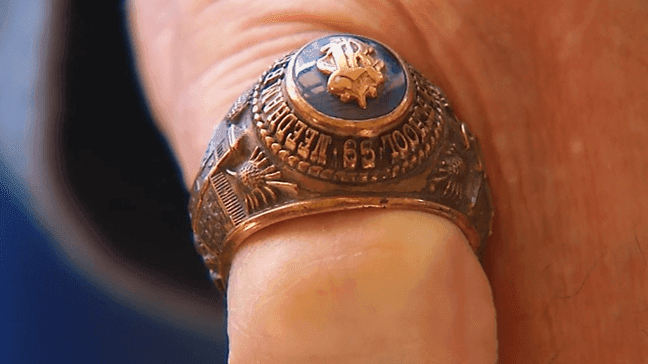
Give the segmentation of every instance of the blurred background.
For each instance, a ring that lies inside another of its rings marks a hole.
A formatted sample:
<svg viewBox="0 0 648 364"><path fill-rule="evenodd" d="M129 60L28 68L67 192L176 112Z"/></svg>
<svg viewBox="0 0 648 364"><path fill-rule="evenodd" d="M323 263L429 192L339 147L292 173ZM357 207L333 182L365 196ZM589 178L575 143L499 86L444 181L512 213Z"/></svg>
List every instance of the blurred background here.
<svg viewBox="0 0 648 364"><path fill-rule="evenodd" d="M124 1L49 0L0 0L0 280L1 284L0 315L0 363L161 363L226 362L226 343L223 301L212 285L193 246L186 209L187 197L177 165L152 121L138 85L126 27Z"/></svg>

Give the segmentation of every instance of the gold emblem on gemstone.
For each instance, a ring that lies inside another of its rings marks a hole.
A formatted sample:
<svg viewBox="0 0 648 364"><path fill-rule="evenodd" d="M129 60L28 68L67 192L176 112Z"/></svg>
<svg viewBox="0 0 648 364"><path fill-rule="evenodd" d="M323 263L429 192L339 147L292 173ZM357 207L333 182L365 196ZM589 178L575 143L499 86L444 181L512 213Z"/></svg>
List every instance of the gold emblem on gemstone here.
<svg viewBox="0 0 648 364"><path fill-rule="evenodd" d="M383 72L385 65L383 61L374 57L375 51L373 47L357 39L345 37L346 38L334 38L319 50L326 55L317 60L317 67L320 71L329 76L327 83L328 92L339 97L344 102L356 101L363 110L367 108L367 97L375 98L378 94L379 88L385 81L385 76Z"/></svg>

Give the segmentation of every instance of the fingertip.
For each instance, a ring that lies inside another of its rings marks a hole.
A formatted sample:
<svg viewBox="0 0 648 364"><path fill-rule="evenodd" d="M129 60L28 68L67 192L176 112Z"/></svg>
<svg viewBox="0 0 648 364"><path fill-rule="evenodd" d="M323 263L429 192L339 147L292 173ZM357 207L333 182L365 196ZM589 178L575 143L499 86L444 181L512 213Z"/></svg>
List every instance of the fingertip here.
<svg viewBox="0 0 648 364"><path fill-rule="evenodd" d="M496 355L495 315L489 285L483 272L460 230L447 220L428 214L412 212L370 210L320 215L278 224L253 236L235 257L230 277L228 296L231 363L247 363L256 358L265 358L271 362L337 362L449 362L493 363Z"/></svg>

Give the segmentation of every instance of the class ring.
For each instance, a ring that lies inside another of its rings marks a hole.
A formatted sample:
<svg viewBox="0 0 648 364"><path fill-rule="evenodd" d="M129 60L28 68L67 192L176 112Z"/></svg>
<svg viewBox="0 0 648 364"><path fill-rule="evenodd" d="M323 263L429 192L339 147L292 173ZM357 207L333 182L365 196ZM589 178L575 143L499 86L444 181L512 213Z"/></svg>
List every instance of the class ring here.
<svg viewBox="0 0 648 364"><path fill-rule="evenodd" d="M238 98L222 122L217 124L191 191L189 209L196 247L218 288L225 290L233 256L247 237L263 228L282 221L315 214L345 210L375 208L425 211L448 219L458 226L478 256L491 232L493 205L478 141L465 123L458 120L443 92L386 46L374 40L356 35L336 34L315 40L278 60L261 76L253 87Z"/></svg>

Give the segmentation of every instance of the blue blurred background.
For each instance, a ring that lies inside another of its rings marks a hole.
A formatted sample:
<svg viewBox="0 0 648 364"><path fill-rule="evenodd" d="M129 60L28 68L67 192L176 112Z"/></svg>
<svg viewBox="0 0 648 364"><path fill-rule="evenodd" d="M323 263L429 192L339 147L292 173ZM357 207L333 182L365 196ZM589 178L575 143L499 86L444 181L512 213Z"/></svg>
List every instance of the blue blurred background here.
<svg viewBox="0 0 648 364"><path fill-rule="evenodd" d="M194 333L190 330L148 316L139 311L115 302L109 295L84 280L62 261L45 234L39 228L25 208L24 197L12 182L6 168L2 168L0 194L0 278L2 289L0 318L3 328L0 332L0 362L7 363L225 363L225 344L207 336Z"/></svg>
<svg viewBox="0 0 648 364"><path fill-rule="evenodd" d="M222 301L211 285L199 259L192 247L185 207L187 197L176 165L163 139L154 127L137 83L124 22L124 1L42 0L0 0L0 7L0 304L0 363L226 363L226 344ZM33 184L48 186L61 185L72 208L92 223L83 225L100 237L86 243L98 246L94 251L137 273L132 280L142 280L144 289L140 292L122 292L117 281L112 288L110 272L89 269L75 260L75 252L62 242L77 225L64 226L36 195ZM41 182L33 164L49 160L57 178ZM37 144L44 129L49 133L43 137L52 141L53 148ZM160 315L157 301L168 301L171 309ZM174 304L182 298L192 302Z"/></svg>

